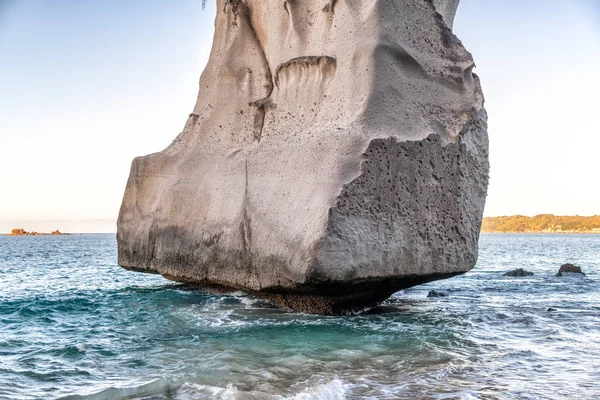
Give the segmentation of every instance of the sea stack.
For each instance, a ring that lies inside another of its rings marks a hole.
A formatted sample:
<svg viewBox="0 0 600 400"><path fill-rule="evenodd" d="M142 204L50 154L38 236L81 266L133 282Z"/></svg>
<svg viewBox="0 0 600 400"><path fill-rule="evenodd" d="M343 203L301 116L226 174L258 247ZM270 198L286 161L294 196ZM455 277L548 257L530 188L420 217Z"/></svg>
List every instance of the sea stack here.
<svg viewBox="0 0 600 400"><path fill-rule="evenodd" d="M312 313L338 314L374 306L400 289L463 273L474 267L488 182L488 137L483 95L471 55L451 31L458 0L296 0L292 1L218 0L214 40L209 62L201 76L198 99L181 133L164 151L134 159L118 220L119 265L131 270L161 274L170 279L220 290L243 290L295 310Z"/></svg>

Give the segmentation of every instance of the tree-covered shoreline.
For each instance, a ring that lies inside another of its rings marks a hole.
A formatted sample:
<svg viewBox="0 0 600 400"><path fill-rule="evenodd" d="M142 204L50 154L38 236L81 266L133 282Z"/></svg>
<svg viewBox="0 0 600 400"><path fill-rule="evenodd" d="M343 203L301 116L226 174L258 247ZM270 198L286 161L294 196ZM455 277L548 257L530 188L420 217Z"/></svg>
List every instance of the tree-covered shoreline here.
<svg viewBox="0 0 600 400"><path fill-rule="evenodd" d="M510 216L488 217L483 219L481 231L490 233L495 232L545 232L552 233L556 232L591 233L600 233L600 215L588 216L556 216L552 214L541 214L531 217L518 215Z"/></svg>

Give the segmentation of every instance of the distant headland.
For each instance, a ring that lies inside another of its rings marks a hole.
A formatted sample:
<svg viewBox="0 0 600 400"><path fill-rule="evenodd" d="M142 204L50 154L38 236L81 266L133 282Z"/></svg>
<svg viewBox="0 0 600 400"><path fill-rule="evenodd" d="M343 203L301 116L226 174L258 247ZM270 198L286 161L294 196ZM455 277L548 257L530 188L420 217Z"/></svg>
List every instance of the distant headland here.
<svg viewBox="0 0 600 400"><path fill-rule="evenodd" d="M488 217L483 219L481 231L488 233L496 233L500 232L509 233L600 233L600 215L588 216L556 216L552 214L541 214L531 217L518 215L512 216Z"/></svg>
<svg viewBox="0 0 600 400"><path fill-rule="evenodd" d="M55 236L70 235L67 233L61 233L59 230L53 231L50 233L44 233L32 231L33 232L25 231L24 229L20 228L15 228L14 230L13 228L10 234L6 234L5 236Z"/></svg>

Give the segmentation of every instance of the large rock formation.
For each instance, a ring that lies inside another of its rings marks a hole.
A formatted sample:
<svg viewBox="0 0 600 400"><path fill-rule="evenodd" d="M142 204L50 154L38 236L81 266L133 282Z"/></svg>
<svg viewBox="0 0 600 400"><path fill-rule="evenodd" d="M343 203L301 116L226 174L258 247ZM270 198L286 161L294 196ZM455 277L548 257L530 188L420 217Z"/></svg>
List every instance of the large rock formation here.
<svg viewBox="0 0 600 400"><path fill-rule="evenodd" d="M338 313L374 305L400 289L470 271L477 259L477 245L488 180L488 143L482 93L471 56L450 30L458 0L218 0L214 41L210 59L200 79L199 97L181 133L165 151L134 159L118 222L119 264L128 269L162 274L170 279L214 288L243 290L305 312Z"/></svg>

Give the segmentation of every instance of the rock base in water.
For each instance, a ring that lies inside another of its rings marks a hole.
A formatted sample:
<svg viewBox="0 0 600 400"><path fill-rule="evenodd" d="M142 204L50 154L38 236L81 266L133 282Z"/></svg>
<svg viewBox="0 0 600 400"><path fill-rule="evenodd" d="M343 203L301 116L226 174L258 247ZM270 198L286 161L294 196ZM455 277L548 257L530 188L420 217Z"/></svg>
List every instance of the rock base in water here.
<svg viewBox="0 0 600 400"><path fill-rule="evenodd" d="M454 273L429 276L417 276L394 279L372 280L364 280L353 282L315 282L293 288L274 288L268 291L262 291L248 290L247 288L215 283L210 281L199 282L189 279L164 275L168 279L192 285L212 293L229 293L241 290L251 294L258 298L267 300L278 306L296 311L307 313L330 315L343 315L360 312L376 306L391 296L395 292L417 285L427 283L435 280L444 279L458 275ZM430 291L428 297L446 297L446 293Z"/></svg>

